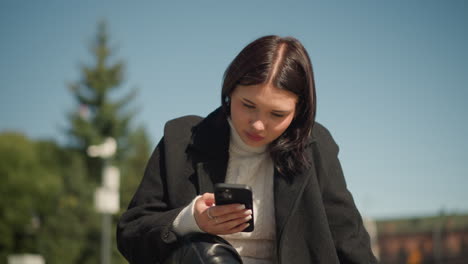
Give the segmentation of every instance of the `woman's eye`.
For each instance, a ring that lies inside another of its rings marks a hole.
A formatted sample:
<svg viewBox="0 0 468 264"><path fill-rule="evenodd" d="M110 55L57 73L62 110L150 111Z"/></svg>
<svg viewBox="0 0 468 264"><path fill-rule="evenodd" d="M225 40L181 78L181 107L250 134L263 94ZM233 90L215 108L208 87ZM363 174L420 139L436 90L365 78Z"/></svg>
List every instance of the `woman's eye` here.
<svg viewBox="0 0 468 264"><path fill-rule="evenodd" d="M243 105L247 108L252 109L256 108L252 105L251 105L243 103Z"/></svg>
<svg viewBox="0 0 468 264"><path fill-rule="evenodd" d="M280 118L285 116L286 115L276 113L272 113L273 116L276 117Z"/></svg>

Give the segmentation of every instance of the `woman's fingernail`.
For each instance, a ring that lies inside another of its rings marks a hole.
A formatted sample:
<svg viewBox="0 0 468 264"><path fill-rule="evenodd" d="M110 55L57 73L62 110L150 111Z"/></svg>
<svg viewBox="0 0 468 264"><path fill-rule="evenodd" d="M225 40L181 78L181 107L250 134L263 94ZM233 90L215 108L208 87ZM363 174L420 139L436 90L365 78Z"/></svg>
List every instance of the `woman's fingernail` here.
<svg viewBox="0 0 468 264"><path fill-rule="evenodd" d="M237 207L238 210L242 210L245 209L245 205L243 204L242 204L238 206Z"/></svg>
<svg viewBox="0 0 468 264"><path fill-rule="evenodd" d="M244 213L244 214L249 215L253 214L252 213L252 210L248 209L250 210L246 210Z"/></svg>
<svg viewBox="0 0 468 264"><path fill-rule="evenodd" d="M245 217L245 220L249 220L253 218L252 217L250 214L249 216Z"/></svg>

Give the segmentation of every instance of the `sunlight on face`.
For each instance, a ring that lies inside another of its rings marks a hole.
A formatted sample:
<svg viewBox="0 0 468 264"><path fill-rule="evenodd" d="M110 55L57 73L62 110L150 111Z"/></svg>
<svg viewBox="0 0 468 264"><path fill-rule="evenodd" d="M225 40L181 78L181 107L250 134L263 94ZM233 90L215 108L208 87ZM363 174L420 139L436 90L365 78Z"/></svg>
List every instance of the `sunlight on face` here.
<svg viewBox="0 0 468 264"><path fill-rule="evenodd" d="M296 105L298 98L294 93L281 89L275 87L269 84L254 85L244 86L240 85L235 88L231 95L231 117L233 125L237 132L245 143L250 146L257 147L267 145L279 137L289 126L294 118Z"/></svg>

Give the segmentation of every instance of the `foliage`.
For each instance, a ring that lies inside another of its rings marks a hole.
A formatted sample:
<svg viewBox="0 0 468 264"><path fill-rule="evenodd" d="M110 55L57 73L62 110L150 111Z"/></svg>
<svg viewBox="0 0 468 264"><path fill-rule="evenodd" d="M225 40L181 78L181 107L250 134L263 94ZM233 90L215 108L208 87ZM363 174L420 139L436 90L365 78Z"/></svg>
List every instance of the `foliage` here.
<svg viewBox="0 0 468 264"><path fill-rule="evenodd" d="M55 179L47 169L41 166L37 158L37 153L34 145L27 138L22 135L13 133L4 133L0 135L0 173L2 180L0 187L0 191L2 199L0 199L0 248L1 260L6 260L6 253L14 251L18 252L35 250L35 240L31 237L37 230L38 215L48 203L38 203L39 199L44 199L49 200L48 193L53 192L58 192L57 183ZM41 179L41 181L32 181L30 178Z"/></svg>
<svg viewBox="0 0 468 264"><path fill-rule="evenodd" d="M141 127L133 129L130 122L135 113L126 109L136 94L136 89L119 99L113 99L110 94L120 88L123 80L124 65L122 61L110 63L111 52L108 46L108 37L105 24L101 23L94 43L91 50L95 60L95 65L81 67L82 79L69 86L80 110L69 114L70 128L67 133L70 137L70 143L65 147L51 141L34 141L19 133L11 132L0 133L0 196L0 263L6 263L6 256L11 254L36 253L44 256L47 264L70 263L90 264L99 262L101 231L101 217L95 210L93 204L94 192L101 182L102 159L88 157L86 150L89 145L101 143L106 137L114 137L118 143L118 152L111 162L121 170L121 213L125 210L140 180L149 157L150 145L145 129ZM114 242L112 263L127 263L117 251L115 244L115 232L112 232ZM115 215L113 219L113 231L119 216Z"/></svg>
<svg viewBox="0 0 468 264"><path fill-rule="evenodd" d="M80 157L71 151L60 147L56 143L40 141L36 143L17 133L1 133L0 138L0 174L2 178L0 208L1 217L0 226L1 233L0 240L0 262L6 262L6 255L13 253L38 253L46 257L48 263L61 263L65 260L69 263L76 262L81 252L85 246L83 229L79 227L91 220L85 216L93 218L89 206L91 185L86 181L83 163Z"/></svg>

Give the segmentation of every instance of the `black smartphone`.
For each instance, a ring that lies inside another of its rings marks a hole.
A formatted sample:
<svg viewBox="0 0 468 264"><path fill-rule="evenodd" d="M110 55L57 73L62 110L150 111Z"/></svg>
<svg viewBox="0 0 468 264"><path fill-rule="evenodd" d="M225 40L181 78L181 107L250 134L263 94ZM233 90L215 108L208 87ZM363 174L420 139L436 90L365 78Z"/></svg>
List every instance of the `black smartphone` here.
<svg viewBox="0 0 468 264"><path fill-rule="evenodd" d="M241 232L252 232L254 229L253 206L252 197L252 192L251 187L247 185L219 183L215 185L215 205L222 205L231 204L235 203L244 204L246 209L252 210L252 218L248 222L250 225L245 229Z"/></svg>

